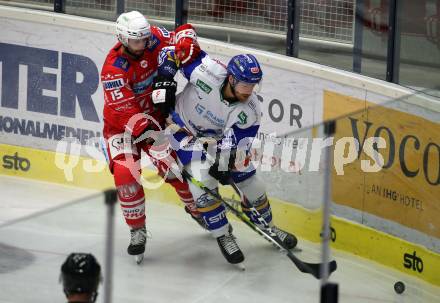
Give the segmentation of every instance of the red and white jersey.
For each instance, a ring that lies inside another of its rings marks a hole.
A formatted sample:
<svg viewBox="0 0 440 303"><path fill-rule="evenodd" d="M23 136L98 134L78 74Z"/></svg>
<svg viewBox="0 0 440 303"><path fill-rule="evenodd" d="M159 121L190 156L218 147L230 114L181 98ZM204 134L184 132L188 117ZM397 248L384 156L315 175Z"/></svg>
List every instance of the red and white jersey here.
<svg viewBox="0 0 440 303"><path fill-rule="evenodd" d="M104 130L103 134L107 138L115 134L124 132L128 121L134 115L140 113L144 113L148 114L162 124L165 118L158 112L154 110L151 98L153 78L157 75L158 63L158 56L162 48L173 44L173 40L174 32L168 32L165 28L152 26L150 41L142 56L136 59L126 53L119 42L112 48L107 56L101 71L101 79L104 91L104 96L105 100L103 113L104 117ZM148 125L149 121L145 119L137 122L131 130L133 136L139 136L145 129Z"/></svg>

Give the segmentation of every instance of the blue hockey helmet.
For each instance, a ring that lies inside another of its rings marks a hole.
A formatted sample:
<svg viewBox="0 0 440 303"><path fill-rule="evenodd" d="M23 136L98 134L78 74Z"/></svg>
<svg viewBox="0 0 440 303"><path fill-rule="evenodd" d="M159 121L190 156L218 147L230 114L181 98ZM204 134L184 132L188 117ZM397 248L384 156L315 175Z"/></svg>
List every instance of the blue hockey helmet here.
<svg viewBox="0 0 440 303"><path fill-rule="evenodd" d="M255 56L248 54L240 54L232 57L228 64L227 68L228 74L232 75L236 80L250 84L257 84L261 81L263 74L259 63Z"/></svg>

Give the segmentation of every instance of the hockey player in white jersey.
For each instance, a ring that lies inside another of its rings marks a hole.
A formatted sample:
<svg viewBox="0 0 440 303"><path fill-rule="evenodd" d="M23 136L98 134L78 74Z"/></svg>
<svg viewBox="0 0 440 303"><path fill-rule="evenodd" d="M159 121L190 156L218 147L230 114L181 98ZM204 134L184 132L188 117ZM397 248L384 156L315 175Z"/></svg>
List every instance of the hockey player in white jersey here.
<svg viewBox="0 0 440 303"><path fill-rule="evenodd" d="M259 128L261 115L259 103L254 90L262 79L262 70L256 58L252 54L234 56L226 66L219 61L210 58L203 50L195 60L180 67L182 73L188 81L184 89L177 97L175 109L171 116L172 122L181 128L174 135L172 145L176 149L179 160L187 171L211 190L218 190L218 183L227 184L231 178L241 190L246 198L242 205L243 212L249 217L252 222L262 227L253 216L248 206L254 206L276 234L279 242L290 249L297 245L297 238L273 225L271 208L265 190L264 184L257 178L255 168L250 164L249 157L250 148ZM208 229L217 240L220 249L227 261L234 264L244 261L244 256L230 230L225 208L222 203L193 184L188 183L199 211ZM174 53L174 48L163 49L159 73L166 78L173 78L179 60L167 59L180 57ZM197 144L201 140L208 143L208 147ZM212 154L213 149L216 156L206 159L206 154ZM238 158L245 161L234 161ZM238 157L243 154L247 157Z"/></svg>

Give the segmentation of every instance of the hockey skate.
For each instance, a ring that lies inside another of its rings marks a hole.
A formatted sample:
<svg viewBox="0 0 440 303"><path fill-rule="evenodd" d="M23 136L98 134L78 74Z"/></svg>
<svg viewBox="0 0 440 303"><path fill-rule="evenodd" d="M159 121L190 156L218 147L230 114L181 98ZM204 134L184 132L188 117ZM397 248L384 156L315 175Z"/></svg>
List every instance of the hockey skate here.
<svg viewBox="0 0 440 303"><path fill-rule="evenodd" d="M282 230L276 226L272 226L271 229L276 235L275 239L279 244L288 249L292 249L296 247L297 243L297 239L294 235Z"/></svg>
<svg viewBox="0 0 440 303"><path fill-rule="evenodd" d="M147 237L147 233L146 228L144 225L143 227L136 229L131 229L130 232L131 236L130 243L127 249L128 254L134 256L136 263L138 264L142 263L144 256L145 249Z"/></svg>
<svg viewBox="0 0 440 303"><path fill-rule="evenodd" d="M236 264L240 263L244 261L244 256L237 243L236 242L235 237L230 233L226 234L228 235L223 235L217 238L217 241L221 251L223 255L228 262L232 264Z"/></svg>

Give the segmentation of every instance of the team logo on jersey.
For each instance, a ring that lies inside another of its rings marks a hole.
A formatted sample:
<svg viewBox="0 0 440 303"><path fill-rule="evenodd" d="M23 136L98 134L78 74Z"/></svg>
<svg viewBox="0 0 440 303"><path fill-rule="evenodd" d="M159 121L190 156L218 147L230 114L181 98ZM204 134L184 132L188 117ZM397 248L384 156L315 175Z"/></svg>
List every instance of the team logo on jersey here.
<svg viewBox="0 0 440 303"><path fill-rule="evenodd" d="M118 186L117 189L120 197L124 198L125 199L131 199L135 197L138 193L140 189L141 189L139 184L137 182L133 182L135 183L126 184Z"/></svg>
<svg viewBox="0 0 440 303"><path fill-rule="evenodd" d="M167 30L163 27L158 27L159 31L161 32L164 37L170 37L170 34L168 30Z"/></svg>
<svg viewBox="0 0 440 303"><path fill-rule="evenodd" d="M199 79L197 79L196 84L197 88L198 87L207 94L209 94L212 90L212 88L207 84L203 81Z"/></svg>
<svg viewBox="0 0 440 303"><path fill-rule="evenodd" d="M197 104L195 108L198 114L200 115L205 111L205 107L198 103Z"/></svg>
<svg viewBox="0 0 440 303"><path fill-rule="evenodd" d="M199 68L201 72L205 72L207 69L207 65L203 64L199 65Z"/></svg>
<svg viewBox="0 0 440 303"><path fill-rule="evenodd" d="M172 62L177 63L176 58L176 57L175 53L170 51L171 52L167 52L167 60L168 62Z"/></svg>
<svg viewBox="0 0 440 303"><path fill-rule="evenodd" d="M103 86L105 90L114 90L120 88L124 86L124 81L121 77L120 79L116 79L107 81L102 81Z"/></svg>
<svg viewBox="0 0 440 303"><path fill-rule="evenodd" d="M147 68L148 66L148 62L146 60L142 60L140 63L140 66L143 68Z"/></svg>
<svg viewBox="0 0 440 303"><path fill-rule="evenodd" d="M167 52L169 52L165 50L168 48L163 48L165 49L162 49L159 55L158 61L158 65L160 66L164 63L166 58L167 58Z"/></svg>
<svg viewBox="0 0 440 303"><path fill-rule="evenodd" d="M239 124L243 125L247 123L247 118L248 116L242 111L241 111L238 116L239 120Z"/></svg>
<svg viewBox="0 0 440 303"><path fill-rule="evenodd" d="M159 66L163 65L163 64L165 61L176 62L175 57L174 48L176 47L172 46L167 46L162 49L159 55L158 64Z"/></svg>
<svg viewBox="0 0 440 303"><path fill-rule="evenodd" d="M160 40L154 35L152 35L149 41L147 49L152 52L152 50L153 52L160 43Z"/></svg>
<svg viewBox="0 0 440 303"><path fill-rule="evenodd" d="M113 64L113 66L123 69L124 71L128 71L130 64L127 59L122 57L118 57Z"/></svg>
<svg viewBox="0 0 440 303"><path fill-rule="evenodd" d="M120 150L123 148L124 141L122 137L115 136L115 137L111 142L111 146L115 149L119 151Z"/></svg>

